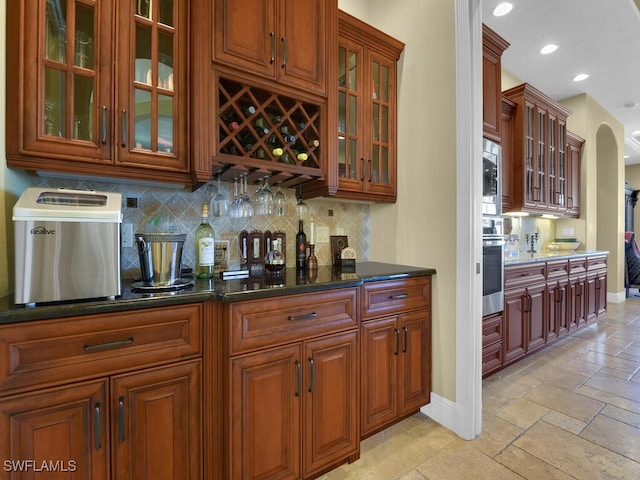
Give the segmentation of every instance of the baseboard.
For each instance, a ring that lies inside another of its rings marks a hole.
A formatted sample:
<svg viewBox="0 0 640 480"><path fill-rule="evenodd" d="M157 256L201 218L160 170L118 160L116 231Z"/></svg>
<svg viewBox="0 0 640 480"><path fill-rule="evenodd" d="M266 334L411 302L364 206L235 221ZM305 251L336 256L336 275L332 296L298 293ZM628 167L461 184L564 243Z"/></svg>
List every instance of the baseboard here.
<svg viewBox="0 0 640 480"><path fill-rule="evenodd" d="M421 408L421 412L440 424L449 429L465 440L472 440L474 435L470 426L473 423L467 420L468 415L464 408L460 405L432 392L429 404Z"/></svg>
<svg viewBox="0 0 640 480"><path fill-rule="evenodd" d="M626 301L626 293L624 290L620 292L607 292L607 302L616 303L622 303Z"/></svg>

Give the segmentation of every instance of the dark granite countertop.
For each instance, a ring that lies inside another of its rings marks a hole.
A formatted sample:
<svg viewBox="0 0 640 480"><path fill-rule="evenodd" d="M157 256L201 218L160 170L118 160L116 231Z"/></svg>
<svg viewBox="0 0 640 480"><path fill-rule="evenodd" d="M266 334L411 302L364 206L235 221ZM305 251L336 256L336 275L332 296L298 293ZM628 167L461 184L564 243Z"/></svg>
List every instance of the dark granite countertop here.
<svg viewBox="0 0 640 480"><path fill-rule="evenodd" d="M537 262L544 262L552 260L558 260L574 258L604 255L609 255L608 251L591 250L563 251L562 250L550 251L545 250L534 254L525 253L521 253L516 257L505 257L504 266Z"/></svg>
<svg viewBox="0 0 640 480"><path fill-rule="evenodd" d="M115 299L101 299L39 305L32 307L13 304L13 296L0 297L0 324L81 315L87 315L196 302L207 300L214 300L228 302L263 298L355 286L370 282L421 276L430 276L436 273L435 269L373 262L357 262L355 272L337 271L330 266L319 266L317 278L312 282L307 278L297 278L295 269L287 269L281 277L262 276L231 280L194 280L194 286L173 292L143 292L131 288L131 280L124 280L122 296Z"/></svg>

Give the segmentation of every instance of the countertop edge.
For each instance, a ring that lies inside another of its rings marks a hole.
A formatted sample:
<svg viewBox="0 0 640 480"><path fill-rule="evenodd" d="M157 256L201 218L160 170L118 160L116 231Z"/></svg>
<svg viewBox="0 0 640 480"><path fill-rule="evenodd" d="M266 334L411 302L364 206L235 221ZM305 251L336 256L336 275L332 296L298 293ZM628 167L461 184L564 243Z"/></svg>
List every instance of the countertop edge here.
<svg viewBox="0 0 640 480"><path fill-rule="evenodd" d="M533 255L529 254L522 254L517 257L505 257L504 262L505 267L507 266L531 263L552 261L557 260L567 260L573 258L579 258L595 256L607 255L611 252L602 250L587 250L585 251L573 251L565 253L561 253L561 251L548 252L538 253Z"/></svg>

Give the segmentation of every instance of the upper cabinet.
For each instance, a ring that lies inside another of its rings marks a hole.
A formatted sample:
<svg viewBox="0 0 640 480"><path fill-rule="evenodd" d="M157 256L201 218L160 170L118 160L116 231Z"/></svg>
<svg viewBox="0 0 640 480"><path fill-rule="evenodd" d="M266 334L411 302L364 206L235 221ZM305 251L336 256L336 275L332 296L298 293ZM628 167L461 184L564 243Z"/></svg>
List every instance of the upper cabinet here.
<svg viewBox="0 0 640 480"><path fill-rule="evenodd" d="M579 180L579 174L570 177L570 168L567 152L567 140L566 121L570 111L530 85L522 84L504 92L504 96L517 106L513 118L512 146L510 144L509 175L502 180L511 182L505 190L512 195L506 205L510 205L510 209L503 208L503 212L520 211L532 213L549 213L561 216L579 216L576 188L580 185L573 182ZM572 170L579 164L579 160L574 152L572 156Z"/></svg>
<svg viewBox="0 0 640 480"><path fill-rule="evenodd" d="M338 20L338 47L335 59L337 70L329 100L330 116L329 131L336 135L336 144L329 146L329 154L326 180L320 184L305 187L305 195L330 195L338 198L382 202L395 202L397 185L396 140L397 106L397 63L404 47L403 43L340 10Z"/></svg>
<svg viewBox="0 0 640 480"><path fill-rule="evenodd" d="M119 0L115 8L111 2L92 0L60 1L22 1L8 2L6 15L17 20L8 24L8 36L23 48L7 49L7 95L17 101L7 104L7 164L11 167L95 176L99 166L99 175L176 182L190 181L187 136L188 2Z"/></svg>
<svg viewBox="0 0 640 480"><path fill-rule="evenodd" d="M570 131L567 131L567 144L566 151L567 165L566 169L567 177L567 216L578 218L580 214L580 190L581 160L582 148L585 140Z"/></svg>
<svg viewBox="0 0 640 480"><path fill-rule="evenodd" d="M482 65L483 81L483 136L500 144L502 138L501 127L502 108L501 103L501 57L504 51L509 47L509 43L484 24L483 25L483 61Z"/></svg>
<svg viewBox="0 0 640 480"><path fill-rule="evenodd" d="M335 16L337 12L337 3L333 0L244 0L240 2L233 0L215 0L214 61L242 69L287 85L299 88L325 96L327 92L327 53L331 44L329 39L335 28Z"/></svg>

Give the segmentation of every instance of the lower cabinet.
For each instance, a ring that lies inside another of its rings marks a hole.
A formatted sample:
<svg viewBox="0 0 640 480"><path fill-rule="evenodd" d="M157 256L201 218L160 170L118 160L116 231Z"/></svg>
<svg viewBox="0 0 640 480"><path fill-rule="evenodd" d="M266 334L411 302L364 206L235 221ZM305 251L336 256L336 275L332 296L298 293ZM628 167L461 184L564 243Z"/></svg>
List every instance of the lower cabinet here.
<svg viewBox="0 0 640 480"><path fill-rule="evenodd" d="M288 296L286 303L280 298L234 302L227 311L232 350L228 360L230 375L227 402L229 471L226 479L289 479L312 478L348 460L359 457L359 417L357 303L357 288L336 290Z"/></svg>
<svg viewBox="0 0 640 480"><path fill-rule="evenodd" d="M321 338L231 360L231 391L232 395L231 434L232 478L305 478L349 457L358 448L359 442L357 431L357 336L355 331Z"/></svg>
<svg viewBox="0 0 640 480"><path fill-rule="evenodd" d="M0 326L0 364L6 366L0 374L0 450L4 459L10 460L11 478L35 478L34 472L50 471L48 478L82 478L94 480L153 478L163 480L197 479L202 477L201 352L202 304L189 304L177 306L73 317Z"/></svg>
<svg viewBox="0 0 640 480"><path fill-rule="evenodd" d="M492 316L483 318L483 376L488 375L555 341L565 335L592 322L606 310L607 255L592 255L559 260L539 261L505 266L504 304L503 319ZM498 333L498 328L503 328L502 335Z"/></svg>
<svg viewBox="0 0 640 480"><path fill-rule="evenodd" d="M430 278L423 278L394 282L381 282L364 286L363 321L361 327L362 348L361 353L362 394L361 433L364 438L415 412L430 401L431 381L431 341ZM424 307L412 311L415 306ZM376 317L380 312L385 312L382 316Z"/></svg>
<svg viewBox="0 0 640 480"><path fill-rule="evenodd" d="M87 383L78 384L8 397L0 400L0 450L15 461L36 460L35 468L42 470L42 462L46 462L46 469L58 472L75 472L73 476L95 480L112 478L133 480L142 478L171 479L199 478L201 474L200 431L200 360L187 363L159 368ZM18 471L19 467L17 463L13 470Z"/></svg>

